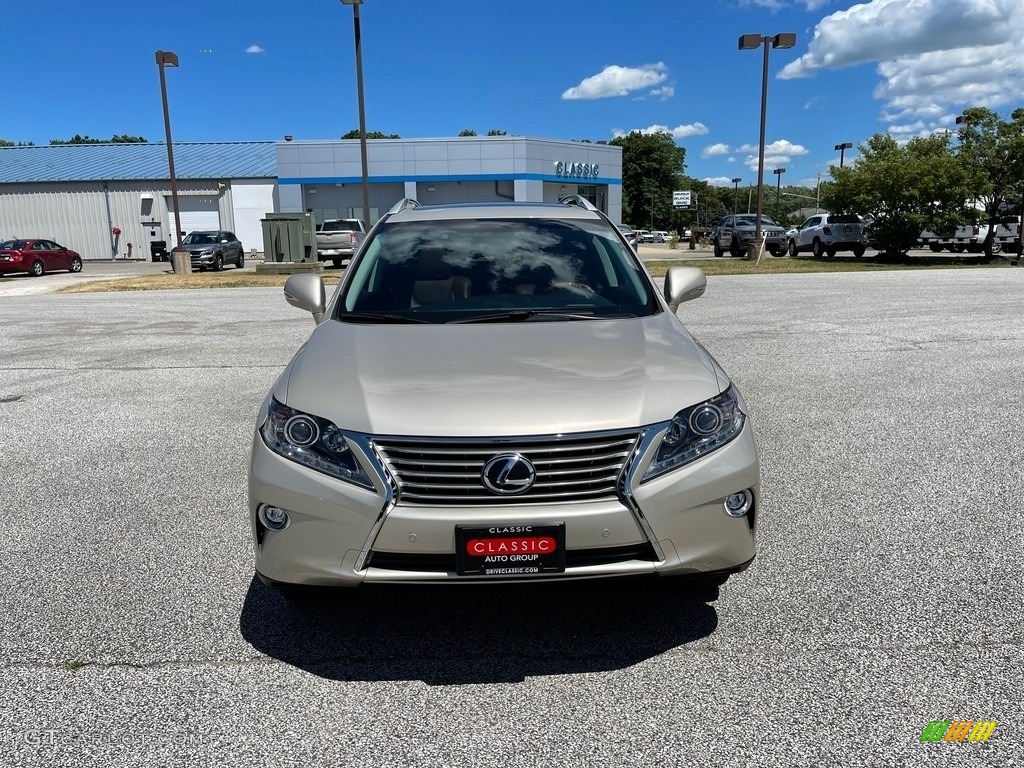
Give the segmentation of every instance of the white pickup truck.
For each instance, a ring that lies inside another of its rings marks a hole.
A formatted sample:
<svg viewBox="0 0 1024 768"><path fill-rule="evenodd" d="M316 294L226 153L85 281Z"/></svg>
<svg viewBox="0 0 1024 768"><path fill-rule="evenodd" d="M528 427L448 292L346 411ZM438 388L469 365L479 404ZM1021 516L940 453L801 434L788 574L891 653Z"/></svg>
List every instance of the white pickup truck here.
<svg viewBox="0 0 1024 768"><path fill-rule="evenodd" d="M317 227L316 235L318 258L322 261L331 261L336 266L341 266L346 261L351 259L365 235L365 230L360 219L338 219L325 221Z"/></svg>
<svg viewBox="0 0 1024 768"><path fill-rule="evenodd" d="M957 250L964 250L974 253L981 253L990 228L989 224L968 224L957 228L953 240ZM1018 224L997 224L992 240L992 254L999 254L1005 247L1009 250L1014 250L1017 237Z"/></svg>

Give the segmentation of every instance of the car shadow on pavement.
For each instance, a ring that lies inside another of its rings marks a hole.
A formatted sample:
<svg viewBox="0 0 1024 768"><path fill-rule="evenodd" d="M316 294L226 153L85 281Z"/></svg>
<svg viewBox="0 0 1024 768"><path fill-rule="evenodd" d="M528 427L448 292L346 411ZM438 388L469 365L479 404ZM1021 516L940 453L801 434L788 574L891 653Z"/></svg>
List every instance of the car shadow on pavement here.
<svg viewBox="0 0 1024 768"><path fill-rule="evenodd" d="M695 588L664 580L646 578L517 585L407 586L363 586L354 590L327 590L297 604L291 604L253 578L240 617L240 633L257 651L327 679L368 681L419 680L432 685L516 682L535 676L597 672L622 669L711 634L717 627L717 612L708 603L718 598L718 588Z"/></svg>

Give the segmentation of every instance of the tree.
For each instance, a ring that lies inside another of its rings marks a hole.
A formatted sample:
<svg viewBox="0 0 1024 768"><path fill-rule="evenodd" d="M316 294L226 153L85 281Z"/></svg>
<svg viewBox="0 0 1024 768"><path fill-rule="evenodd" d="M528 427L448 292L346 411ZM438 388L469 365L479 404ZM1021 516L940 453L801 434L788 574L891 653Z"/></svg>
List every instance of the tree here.
<svg viewBox="0 0 1024 768"><path fill-rule="evenodd" d="M989 228L983 244L986 257L991 257L993 237L998 224L1010 220L1011 211L1019 210L1024 160L1020 157L1024 149L1024 109L1016 109L1009 121L1004 121L994 112L986 108L972 108L964 111L964 117L958 135L959 140L956 154L967 180L968 194L982 209ZM970 221L977 222L977 212L971 211Z"/></svg>
<svg viewBox="0 0 1024 768"><path fill-rule="evenodd" d="M367 132L366 137L368 139L397 139L402 138L397 134L387 134L377 131L373 131L371 132ZM350 139L360 139L360 132L358 129L354 129L339 137L343 140Z"/></svg>
<svg viewBox="0 0 1024 768"><path fill-rule="evenodd" d="M104 139L92 138L87 135L82 135L76 134L68 140L56 139L50 139L49 145L69 145L92 144L123 143L147 143L146 139L140 136L132 136L127 134L115 135L110 139Z"/></svg>
<svg viewBox="0 0 1024 768"><path fill-rule="evenodd" d="M3 139L0 139L0 147L30 146L35 146L33 142L15 142Z"/></svg>
<svg viewBox="0 0 1024 768"><path fill-rule="evenodd" d="M489 136L502 136L507 135L507 131L496 129L489 129L486 135Z"/></svg>
<svg viewBox="0 0 1024 768"><path fill-rule="evenodd" d="M472 137L477 136L477 132L473 129L467 128L459 132L458 137Z"/></svg>
<svg viewBox="0 0 1024 768"><path fill-rule="evenodd" d="M622 147L623 220L640 226L651 225L667 227L674 215L671 194L680 182L685 163L685 149L677 145L671 134L666 132L648 133L634 132L613 139L608 143Z"/></svg>
<svg viewBox="0 0 1024 768"><path fill-rule="evenodd" d="M887 254L903 254L916 245L922 230L948 231L963 214L967 197L967 180L963 169L950 152L949 136L942 134L914 138L903 146L887 134L877 133L859 148L860 155L856 162L842 168L832 167L830 171L833 181L822 186L822 206L836 213L848 213L872 216L875 240L879 250Z"/></svg>

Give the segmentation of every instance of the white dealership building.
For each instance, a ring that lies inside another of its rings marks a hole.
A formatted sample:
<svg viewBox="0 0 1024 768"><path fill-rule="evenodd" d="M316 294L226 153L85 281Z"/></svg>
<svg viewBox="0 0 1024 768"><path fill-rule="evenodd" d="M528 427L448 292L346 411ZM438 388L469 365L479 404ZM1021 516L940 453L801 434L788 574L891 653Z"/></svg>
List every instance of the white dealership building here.
<svg viewBox="0 0 1024 768"><path fill-rule="evenodd" d="M166 144L144 143L0 147L0 239L45 237L80 252L84 259L149 258L152 242L175 243ZM367 140L370 224L402 198L411 197L423 204L502 201L553 202L566 195L581 194L619 223L622 218L622 152L619 146L513 136ZM182 231L217 229L234 231L247 251L263 251L261 219L270 212L311 212L316 223L333 218L362 217L362 166L359 140L295 141L287 139L275 142L185 142L173 144Z"/></svg>
<svg viewBox="0 0 1024 768"><path fill-rule="evenodd" d="M508 136L367 140L370 222L374 222L398 200L411 197L424 205L463 202L515 201L554 202L569 194L582 194L616 222L621 222L622 196L622 148L602 143L589 143ZM276 144L280 212L312 212L317 222L333 218L362 217L362 169L359 140L334 141L283 141Z"/></svg>

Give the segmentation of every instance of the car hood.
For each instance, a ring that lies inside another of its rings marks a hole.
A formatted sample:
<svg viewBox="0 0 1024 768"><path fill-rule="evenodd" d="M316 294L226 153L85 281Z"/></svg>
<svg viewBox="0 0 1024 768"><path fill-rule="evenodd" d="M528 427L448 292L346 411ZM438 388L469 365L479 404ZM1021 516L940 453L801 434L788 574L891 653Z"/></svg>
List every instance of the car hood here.
<svg viewBox="0 0 1024 768"><path fill-rule="evenodd" d="M546 434L636 427L670 419L678 410L716 395L729 384L715 373L721 369L673 316L663 312L648 318L575 321L535 321L504 324L418 325L360 325L328 320L321 324L295 356L275 388L275 396L287 405L328 419L343 428L373 434L420 436L489 436Z"/></svg>

